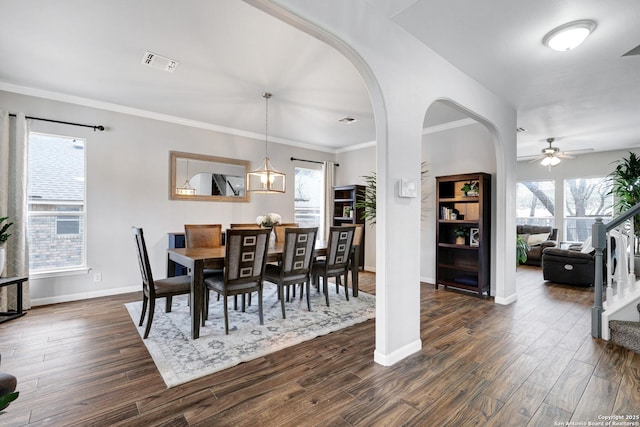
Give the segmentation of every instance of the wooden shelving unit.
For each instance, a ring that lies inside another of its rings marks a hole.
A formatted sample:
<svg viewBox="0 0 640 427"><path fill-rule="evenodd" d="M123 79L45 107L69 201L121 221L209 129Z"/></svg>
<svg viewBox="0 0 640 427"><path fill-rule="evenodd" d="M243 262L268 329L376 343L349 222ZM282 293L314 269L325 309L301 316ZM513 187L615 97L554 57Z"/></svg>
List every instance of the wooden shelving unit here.
<svg viewBox="0 0 640 427"><path fill-rule="evenodd" d="M334 209L333 226L341 226L347 224L363 224L366 222L362 217L364 209L356 207L356 203L364 198L365 186L359 185L348 185L346 186L336 186L333 188L334 192ZM360 248L359 255L360 259L359 264L361 268L364 268L364 243ZM363 227L363 243L365 238L365 227ZM350 213L345 212L348 210Z"/></svg>
<svg viewBox="0 0 640 427"><path fill-rule="evenodd" d="M490 217L491 195L491 175L484 173L475 173L436 177L436 195L438 214L436 229L436 289L441 285L477 293L479 297L490 294L490 238L491 234ZM477 183L477 194L467 196L462 189L465 183ZM455 230L460 228L468 231L463 242L456 243L456 235Z"/></svg>

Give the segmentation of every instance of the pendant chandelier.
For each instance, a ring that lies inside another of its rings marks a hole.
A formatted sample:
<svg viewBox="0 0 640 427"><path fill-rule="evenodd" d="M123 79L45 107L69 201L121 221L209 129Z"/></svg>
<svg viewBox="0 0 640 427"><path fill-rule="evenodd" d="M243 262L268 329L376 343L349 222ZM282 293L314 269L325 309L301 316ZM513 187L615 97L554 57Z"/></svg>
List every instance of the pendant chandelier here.
<svg viewBox="0 0 640 427"><path fill-rule="evenodd" d="M176 190L176 194L179 195L196 195L196 189L190 185L189 180L189 162L187 159L187 172L185 182L182 187L177 187Z"/></svg>
<svg viewBox="0 0 640 427"><path fill-rule="evenodd" d="M262 166L259 168L247 173L247 187L249 192L260 193L285 193L286 177L284 173L277 170L271 165L268 153L268 102L272 95L270 92L265 92L261 94L265 101L265 157Z"/></svg>

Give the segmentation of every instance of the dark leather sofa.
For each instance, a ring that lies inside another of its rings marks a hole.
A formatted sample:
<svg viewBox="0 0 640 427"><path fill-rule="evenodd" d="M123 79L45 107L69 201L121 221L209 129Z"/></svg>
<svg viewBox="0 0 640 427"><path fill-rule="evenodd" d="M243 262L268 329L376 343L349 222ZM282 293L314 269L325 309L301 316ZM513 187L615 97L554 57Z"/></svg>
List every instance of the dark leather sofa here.
<svg viewBox="0 0 640 427"><path fill-rule="evenodd" d="M516 233L519 235L533 235L545 233L550 233L547 239L539 244L531 245L527 255L527 260L524 264L528 265L539 266L542 264L542 254L544 249L556 247L557 233L557 229L550 226L522 225L517 225Z"/></svg>
<svg viewBox="0 0 640 427"><path fill-rule="evenodd" d="M594 282L595 266L594 250L588 253L581 253L580 246L569 249L549 248L543 250L542 261L543 279L551 282L579 286L592 286Z"/></svg>
<svg viewBox="0 0 640 427"><path fill-rule="evenodd" d="M17 384L16 377L7 373L0 372L0 397L3 397L15 391ZM4 406L1 402L0 405L0 412L10 404L6 403Z"/></svg>

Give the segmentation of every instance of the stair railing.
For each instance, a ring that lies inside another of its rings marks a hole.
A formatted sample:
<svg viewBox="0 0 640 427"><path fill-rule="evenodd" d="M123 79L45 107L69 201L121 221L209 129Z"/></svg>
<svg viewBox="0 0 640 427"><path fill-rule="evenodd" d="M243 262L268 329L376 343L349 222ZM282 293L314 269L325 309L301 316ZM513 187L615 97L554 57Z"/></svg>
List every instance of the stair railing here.
<svg viewBox="0 0 640 427"><path fill-rule="evenodd" d="M634 261L635 247L635 236L633 222L633 218L640 213L640 202L605 225L602 218L597 218L592 226L592 245L595 250L594 304L592 308L592 336L596 338L602 338L602 314L608 305L622 298L636 286L635 281ZM616 253L621 255L617 256L615 270L613 269L614 257L607 242L613 238L617 246ZM605 250L607 250L608 271L605 289L604 271L604 256ZM606 302L603 302L603 293L606 297ZM614 279L616 290L613 286Z"/></svg>

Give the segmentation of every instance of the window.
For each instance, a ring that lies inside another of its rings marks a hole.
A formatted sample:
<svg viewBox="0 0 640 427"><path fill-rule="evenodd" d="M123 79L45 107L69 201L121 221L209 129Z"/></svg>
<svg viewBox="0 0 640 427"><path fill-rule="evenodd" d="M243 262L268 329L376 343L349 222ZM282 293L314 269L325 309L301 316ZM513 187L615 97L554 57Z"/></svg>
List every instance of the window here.
<svg viewBox="0 0 640 427"><path fill-rule="evenodd" d="M555 205L555 185L553 180L545 181L530 181L518 182L517 187L516 203L517 205L517 224L522 225L528 224L535 225L554 226Z"/></svg>
<svg viewBox="0 0 640 427"><path fill-rule="evenodd" d="M61 136L42 134L31 132L29 138L28 167L29 171L28 194L28 225L29 265L31 274L84 268L86 264L85 213L85 155L83 139Z"/></svg>
<svg viewBox="0 0 640 427"><path fill-rule="evenodd" d="M611 186L611 182L604 178L580 178L576 179L564 180L564 186L565 200L564 207L564 226L565 240L570 241L583 241L591 235L592 231L592 225L597 217L605 218L605 222L613 217L613 197L610 193Z"/></svg>
<svg viewBox="0 0 640 427"><path fill-rule="evenodd" d="M294 211L295 221L301 227L319 227L318 232L318 236L323 236L324 216L323 202L324 198L324 181L321 169L315 169L295 167L295 198Z"/></svg>

